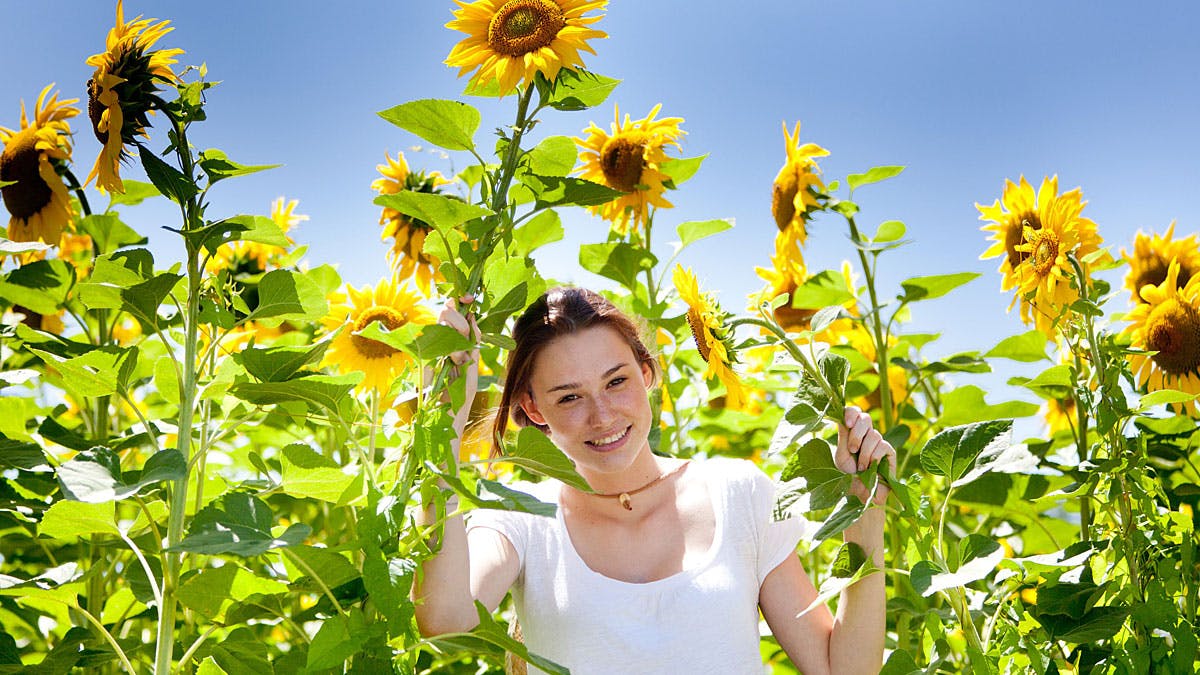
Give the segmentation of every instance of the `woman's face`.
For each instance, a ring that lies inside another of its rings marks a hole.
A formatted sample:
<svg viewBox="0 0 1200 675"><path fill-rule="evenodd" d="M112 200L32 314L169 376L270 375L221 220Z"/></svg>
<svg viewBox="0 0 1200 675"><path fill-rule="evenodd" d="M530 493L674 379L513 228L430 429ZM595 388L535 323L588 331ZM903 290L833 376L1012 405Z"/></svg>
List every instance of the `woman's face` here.
<svg viewBox="0 0 1200 675"><path fill-rule="evenodd" d="M648 439L652 415L646 392L653 378L649 367L638 363L632 349L615 329L601 325L556 338L541 350L534 362L531 380L531 394L523 395L522 404L529 418L535 423L548 426L551 440L571 458L581 472L612 473L628 468L641 451L649 452Z"/></svg>

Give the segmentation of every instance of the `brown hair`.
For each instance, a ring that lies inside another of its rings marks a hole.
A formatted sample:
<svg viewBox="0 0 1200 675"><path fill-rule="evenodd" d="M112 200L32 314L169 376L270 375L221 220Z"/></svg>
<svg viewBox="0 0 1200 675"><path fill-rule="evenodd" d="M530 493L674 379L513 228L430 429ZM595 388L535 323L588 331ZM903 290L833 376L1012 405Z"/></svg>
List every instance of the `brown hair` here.
<svg viewBox="0 0 1200 675"><path fill-rule="evenodd" d="M638 324L602 295L586 289L571 287L557 287L549 290L531 304L516 321L512 336L516 345L509 353L502 396L493 424L493 455L502 454L503 440L510 418L519 427L534 426L545 432L546 428L533 422L526 414L520 403L522 394L530 392L534 362L542 349L558 337L575 333L596 326L606 326L615 329L631 348L639 364L650 368L653 378L653 383L657 383L660 373L658 362L642 340Z"/></svg>

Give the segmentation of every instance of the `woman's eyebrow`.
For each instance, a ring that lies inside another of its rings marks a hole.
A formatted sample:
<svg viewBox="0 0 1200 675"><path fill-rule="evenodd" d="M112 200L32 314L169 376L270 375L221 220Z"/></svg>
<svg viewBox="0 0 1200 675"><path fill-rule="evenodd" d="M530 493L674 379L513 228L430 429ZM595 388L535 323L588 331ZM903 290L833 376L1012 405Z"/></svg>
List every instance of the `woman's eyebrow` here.
<svg viewBox="0 0 1200 675"><path fill-rule="evenodd" d="M546 393L553 393L558 391L576 389L582 387L582 384L575 382L570 382L557 385L546 390ZM623 362L608 369L602 374L600 379L604 379L612 375L630 364Z"/></svg>

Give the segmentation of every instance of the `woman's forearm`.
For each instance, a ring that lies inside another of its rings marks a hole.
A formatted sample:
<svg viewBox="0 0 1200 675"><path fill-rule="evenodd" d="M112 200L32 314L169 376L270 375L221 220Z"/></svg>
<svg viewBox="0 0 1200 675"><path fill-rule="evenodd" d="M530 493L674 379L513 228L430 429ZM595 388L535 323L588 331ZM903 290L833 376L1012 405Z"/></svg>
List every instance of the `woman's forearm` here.
<svg viewBox="0 0 1200 675"><path fill-rule="evenodd" d="M413 598L415 605L415 616L421 633L426 636L470 630L478 621L470 586L470 562L465 525L462 515L452 515L443 522L440 535L431 535L430 546L437 550L436 554L422 562L413 587ZM427 527L435 523L434 507L430 505L421 509L416 520L420 526ZM447 512L453 512L457 507L457 498L452 498L447 504Z"/></svg>
<svg viewBox="0 0 1200 675"><path fill-rule="evenodd" d="M882 572L884 564L884 546L883 535L885 512L884 507L873 507L868 509L858 521L846 529L843 535L846 542L859 545L878 571L873 573L847 588L841 594L830 640L830 656L831 672L841 674L878 673L882 666L886 620L885 576Z"/></svg>

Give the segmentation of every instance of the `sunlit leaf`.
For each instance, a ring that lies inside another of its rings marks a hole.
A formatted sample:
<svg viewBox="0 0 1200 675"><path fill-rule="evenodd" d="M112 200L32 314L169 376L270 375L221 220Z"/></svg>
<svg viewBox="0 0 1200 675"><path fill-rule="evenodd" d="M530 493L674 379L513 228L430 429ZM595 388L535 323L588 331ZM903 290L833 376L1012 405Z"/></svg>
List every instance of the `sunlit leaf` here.
<svg viewBox="0 0 1200 675"><path fill-rule="evenodd" d="M662 162L659 167L659 171L667 176L668 180L663 183L669 187L677 188L690 179L697 173L704 161L709 156L705 154L700 156L685 158L668 158L668 161Z"/></svg>
<svg viewBox="0 0 1200 675"><path fill-rule="evenodd" d="M119 532L115 524L115 505L111 503L88 503L70 500L61 500L54 503L44 514L38 528L38 534L63 541L72 541L79 537L101 534L119 535Z"/></svg>
<svg viewBox="0 0 1200 675"><path fill-rule="evenodd" d="M198 193L198 189L192 181L176 168L165 162L144 145L138 144L139 156L146 174L159 192L179 204L185 203Z"/></svg>
<svg viewBox="0 0 1200 675"><path fill-rule="evenodd" d="M851 483L853 476L840 470L834 463L832 449L826 440L819 438L813 438L796 450L781 473L780 480L787 482L799 479L803 485L797 489L810 495L810 508L817 510L832 508L845 494Z"/></svg>
<svg viewBox="0 0 1200 675"><path fill-rule="evenodd" d="M814 609L825 606L831 600L839 595L845 589L862 579L877 571L871 560L866 557L861 547L854 543L845 543L838 550L830 567L830 574L821 584L816 598L795 617L800 618Z"/></svg>
<svg viewBox="0 0 1200 675"><path fill-rule="evenodd" d="M71 389L82 395L91 397L106 396L114 393L123 386L136 365L138 352L136 348L105 347L93 349L82 355L67 359L42 350L30 347L29 350L40 357L58 372Z"/></svg>
<svg viewBox="0 0 1200 675"><path fill-rule="evenodd" d="M426 141L448 150L470 150L474 148L473 136L480 123L481 117L479 111L471 106L457 101L432 99L423 99L399 105L377 113L385 120L416 135Z"/></svg>
<svg viewBox="0 0 1200 675"><path fill-rule="evenodd" d="M282 166L278 164L272 165L243 165L229 159L223 151L216 149L209 149L200 152L198 165L208 175L210 185L226 178L250 174Z"/></svg>
<svg viewBox="0 0 1200 675"><path fill-rule="evenodd" d="M840 273L829 270L824 270L809 278L792 293L791 307L799 309L817 309L834 305L840 305L857 298L846 286L846 281Z"/></svg>
<svg viewBox="0 0 1200 675"><path fill-rule="evenodd" d="M134 245L144 245L148 239L122 222L116 213L108 214L95 214L84 217L78 222L78 229L80 233L89 235L101 255L111 253L122 247ZM126 195L113 193L114 198L128 196L130 186L135 181L125 181ZM139 184L146 185L156 197L159 193L149 184Z"/></svg>
<svg viewBox="0 0 1200 675"><path fill-rule="evenodd" d="M302 273L286 270L272 270L262 277L258 286L258 305L247 319L281 318L298 321L310 321L320 319L328 312L328 305L321 287Z"/></svg>
<svg viewBox="0 0 1200 675"><path fill-rule="evenodd" d="M319 454L305 443L292 443L283 448L280 459L282 488L285 493L300 498L311 498L336 504L343 503L355 495L346 494L355 483L359 483L358 493L361 494L361 476L344 473L340 466L332 460Z"/></svg>
<svg viewBox="0 0 1200 675"><path fill-rule="evenodd" d="M477 601L476 606L479 623L470 633L447 634L430 640L438 646L454 650L480 651L480 643L493 646L512 653L544 672L559 675L569 675L568 669L553 662L529 652L524 643L518 641L509 635L503 626L496 622L483 604Z"/></svg>
<svg viewBox="0 0 1200 675"><path fill-rule="evenodd" d="M544 476L554 478L585 492L592 491L586 480L578 474L573 463L543 432L532 426L528 426L521 429L514 445L506 449L502 461L516 465Z"/></svg>
<svg viewBox="0 0 1200 675"><path fill-rule="evenodd" d="M37 313L46 315L55 314L60 306L66 302L68 294L75 280L74 273L69 265L61 259L37 261L23 265L0 277L0 298Z"/></svg>
<svg viewBox="0 0 1200 675"><path fill-rule="evenodd" d="M623 242L606 243L581 245L579 249L579 263L584 269L620 283L627 288L636 287L636 277L645 270L653 268L657 263L657 258L643 248Z"/></svg>
<svg viewBox="0 0 1200 675"><path fill-rule="evenodd" d="M1150 392L1146 395L1141 397L1138 408L1138 412L1144 412L1160 405L1169 404L1184 403L1192 401L1196 399L1198 395L1170 389L1162 389Z"/></svg>
<svg viewBox="0 0 1200 675"><path fill-rule="evenodd" d="M237 383L230 388L230 393L243 400L256 405L270 405L298 401L330 411L337 411L339 402L364 378L361 372L337 376L315 375L296 378L282 382Z"/></svg>
<svg viewBox="0 0 1200 675"><path fill-rule="evenodd" d="M900 240L906 234L906 227L903 222L895 220L889 220L880 224L872 240L874 243L888 243Z"/></svg>
<svg viewBox="0 0 1200 675"><path fill-rule="evenodd" d="M1047 359L1046 348L1048 342L1044 333L1035 329L1022 334L1008 337L1001 341L983 356L990 358L1004 358L1021 362L1034 362Z"/></svg>
<svg viewBox="0 0 1200 675"><path fill-rule="evenodd" d="M597 106L605 101L612 91L622 81L580 69L563 68L559 72L554 83L553 92L546 101L553 108L564 111L578 111Z"/></svg>
<svg viewBox="0 0 1200 675"><path fill-rule="evenodd" d="M928 441L920 452L921 465L927 471L933 474L943 476L955 481L967 474L975 465L977 458L982 454L986 453L991 456L1010 443L1012 420L997 420L970 424L944 429Z"/></svg>
<svg viewBox="0 0 1200 675"><path fill-rule="evenodd" d="M682 223L676 228L681 242L681 250L694 243L708 237L730 229L735 226L732 219L714 219L703 221L690 221Z"/></svg>
<svg viewBox="0 0 1200 675"><path fill-rule="evenodd" d="M513 234L518 254L527 256L541 246L561 240L565 234L560 217L556 211L546 210L533 217L526 223L517 228Z"/></svg>
<svg viewBox="0 0 1200 675"><path fill-rule="evenodd" d="M59 466L56 473L64 494L69 499L91 503L102 503L127 498L150 486L163 482L183 479L187 472L186 461L177 449L161 450L150 457L138 474L136 480L128 481L123 478L119 458L116 453L105 447L97 447L78 454L73 458Z"/></svg>
<svg viewBox="0 0 1200 675"><path fill-rule="evenodd" d="M906 168L903 166L878 166L870 168L867 172L860 174L851 174L847 175L847 183L851 191L868 184L874 183L891 178L900 174Z"/></svg>
<svg viewBox="0 0 1200 675"><path fill-rule="evenodd" d="M942 296L980 276L980 273L966 272L910 278L900 283L905 292L897 297L903 302L912 302L937 298Z"/></svg>
<svg viewBox="0 0 1200 675"><path fill-rule="evenodd" d="M622 192L585 179L566 176L546 176L529 174L521 177L521 182L530 189L536 198L535 207L540 209L555 206L593 206L607 203L621 196Z"/></svg>
<svg viewBox="0 0 1200 675"><path fill-rule="evenodd" d="M986 403L983 390L974 385L963 385L943 393L943 410L939 423L944 426L950 426L989 420L1026 417L1036 414L1040 407L1036 404L1024 401L1008 401L992 405Z"/></svg>
<svg viewBox="0 0 1200 675"><path fill-rule="evenodd" d="M258 498L242 491L225 494L196 514L192 521L186 537L172 549L209 555L231 554L246 557L258 555L275 548L294 546L301 543L311 532L311 527L303 523L292 523L278 538L271 534L275 518L269 506Z"/></svg>
<svg viewBox="0 0 1200 675"><path fill-rule="evenodd" d="M541 176L567 176L574 167L578 150L575 143L569 136L551 136L544 139L526 153L524 159L530 173Z"/></svg>
<svg viewBox="0 0 1200 675"><path fill-rule="evenodd" d="M983 535L971 534L959 542L959 554L960 564L953 572L944 571L935 564L928 561L921 561L912 569L910 578L915 589L924 597L949 588L963 586L988 577L1004 557L1004 551L997 542Z"/></svg>
<svg viewBox="0 0 1200 675"><path fill-rule="evenodd" d="M111 192L109 195L110 199L109 208L120 205L136 205L150 198L161 196L161 192L152 184L125 178L122 181L124 189L124 193Z"/></svg>

